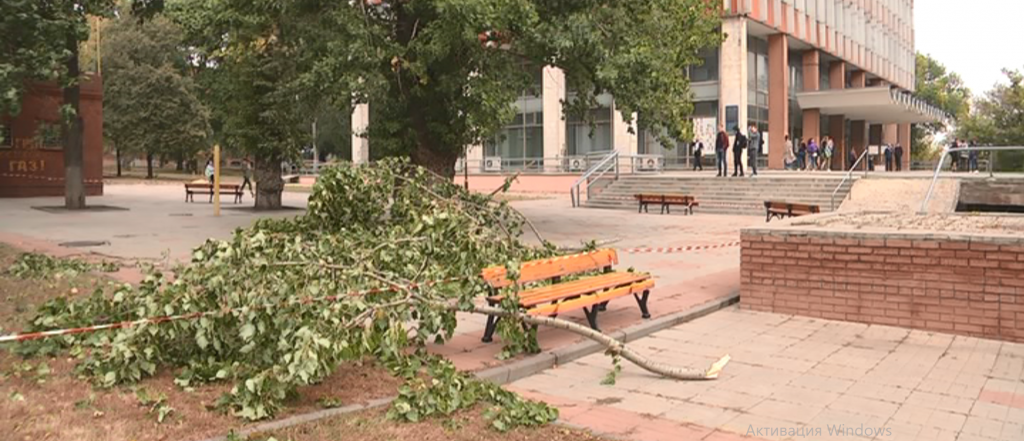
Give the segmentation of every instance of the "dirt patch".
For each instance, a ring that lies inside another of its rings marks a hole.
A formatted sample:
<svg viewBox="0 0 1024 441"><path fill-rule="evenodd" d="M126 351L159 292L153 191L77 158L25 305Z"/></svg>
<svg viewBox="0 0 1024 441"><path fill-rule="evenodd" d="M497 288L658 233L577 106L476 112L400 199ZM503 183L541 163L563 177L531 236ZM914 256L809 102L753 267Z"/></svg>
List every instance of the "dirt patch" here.
<svg viewBox="0 0 1024 441"><path fill-rule="evenodd" d="M59 357L25 359L11 352L12 345L0 346L0 432L5 440L70 440L93 441L122 440L191 440L223 435L233 428L242 428L247 424L242 420L214 409L217 399L233 387L230 383L204 385L188 391L174 384L174 372L167 370L134 386L109 389L97 389L75 371L77 360L66 354ZM61 280L23 280L4 273L20 252L8 246L0 245L0 326L5 333L24 329L38 307L47 300L61 296L87 296L97 287L107 284L111 281L99 274L84 274ZM370 399L394 396L400 382L373 362L345 364L320 384L301 388L296 399L287 403L280 417L317 410L324 407L364 403ZM166 396L165 405L174 409L161 424L157 422L157 414L141 404L137 392L140 388L150 397Z"/></svg>
<svg viewBox="0 0 1024 441"><path fill-rule="evenodd" d="M519 428L505 433L501 433L491 428L488 421L484 418L482 408L465 411L448 418L436 418L417 423L397 423L386 419L384 410L371 410L301 425L284 430L257 435L250 438L261 440L271 436L281 441L334 441L338 440L379 441L407 440L426 441L594 441L603 439L587 432L551 424L537 428Z"/></svg>
<svg viewBox="0 0 1024 441"><path fill-rule="evenodd" d="M812 225L818 227L826 227L869 230L900 231L930 231L972 233L1017 234L1024 233L1024 216L994 216L963 214L933 214L921 215L913 213L842 213L815 221L797 221L792 225Z"/></svg>
<svg viewBox="0 0 1024 441"><path fill-rule="evenodd" d="M932 180L922 179L867 178L857 180L854 184L849 195L842 203L838 212L877 211L918 212ZM958 182L953 179L940 179L937 183L928 207L930 213L950 213L955 211L958 193Z"/></svg>

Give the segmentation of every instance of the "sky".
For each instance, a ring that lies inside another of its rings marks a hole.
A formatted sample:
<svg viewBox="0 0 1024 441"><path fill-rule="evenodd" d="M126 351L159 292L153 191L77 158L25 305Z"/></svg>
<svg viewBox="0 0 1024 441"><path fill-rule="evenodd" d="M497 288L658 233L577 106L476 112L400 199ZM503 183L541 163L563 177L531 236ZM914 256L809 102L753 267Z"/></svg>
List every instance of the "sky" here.
<svg viewBox="0 0 1024 441"><path fill-rule="evenodd" d="M978 96L991 89L996 82L1004 82L1003 68L1024 69L1024 50L1019 46L1024 32L1024 0L916 0L914 4L916 47L917 51L931 56L962 77L974 95Z"/></svg>

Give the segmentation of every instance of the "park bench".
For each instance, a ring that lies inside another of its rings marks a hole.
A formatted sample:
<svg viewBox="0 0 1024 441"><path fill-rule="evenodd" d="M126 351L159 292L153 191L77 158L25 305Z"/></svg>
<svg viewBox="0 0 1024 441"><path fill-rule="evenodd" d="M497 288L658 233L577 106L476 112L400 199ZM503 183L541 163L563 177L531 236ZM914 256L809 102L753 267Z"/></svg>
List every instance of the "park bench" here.
<svg viewBox="0 0 1024 441"><path fill-rule="evenodd" d="M210 196L209 200L212 204L214 193L213 185L208 183L185 183L186 198L185 199L186 202L194 202L193 195L196 194L207 194ZM241 185L233 184L220 184L220 191L221 195L229 194L234 196L234 203L241 203L243 194Z"/></svg>
<svg viewBox="0 0 1024 441"><path fill-rule="evenodd" d="M774 217L781 219L788 217L800 216L820 213L820 207L816 205L783 202L765 201L764 203L766 210L766 222L769 222Z"/></svg>
<svg viewBox="0 0 1024 441"><path fill-rule="evenodd" d="M670 206L675 205L681 205L686 209L688 214L693 214L693 208L699 206L699 202L693 196L681 195L653 194L635 194L634 197L638 202L638 213L648 211L648 205L652 203L661 205L661 214L670 213Z"/></svg>
<svg viewBox="0 0 1024 441"><path fill-rule="evenodd" d="M582 308L591 327L598 331L597 315L599 311L603 311L610 300L632 294L637 302L644 320L651 317L647 305L650 290L654 285L654 281L650 274L618 271L613 271L612 266L618 263L617 252L612 249L602 249L590 252L525 262L521 265L519 278L515 283L523 289L518 294L518 306L528 314L555 317L561 313ZM500 289L512 287L513 282L508 279L505 266L494 266L483 269L481 276L489 286L488 305L497 306L506 297L500 293ZM500 317L489 315L482 342L491 342ZM587 275L571 281L562 281L562 277L596 271L604 271L596 275ZM529 287L546 281L553 283L541 286Z"/></svg>

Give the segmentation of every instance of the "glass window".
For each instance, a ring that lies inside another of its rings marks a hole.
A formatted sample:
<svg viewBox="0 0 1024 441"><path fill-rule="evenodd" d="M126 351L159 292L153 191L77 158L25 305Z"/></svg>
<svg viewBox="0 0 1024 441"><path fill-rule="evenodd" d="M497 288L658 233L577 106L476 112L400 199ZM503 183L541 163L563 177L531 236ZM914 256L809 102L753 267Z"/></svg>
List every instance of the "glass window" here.
<svg viewBox="0 0 1024 441"><path fill-rule="evenodd" d="M566 142L569 156L581 156L596 152L612 151L613 146L611 124L611 107L602 105L590 110L589 116L591 122L577 116L569 116L566 120Z"/></svg>
<svg viewBox="0 0 1024 441"><path fill-rule="evenodd" d="M62 149L63 147L60 124L44 121L39 123L37 131L37 139L41 148L46 149Z"/></svg>
<svg viewBox="0 0 1024 441"><path fill-rule="evenodd" d="M524 65L524 69L529 69L533 80L532 85L522 92L514 104L518 110L512 121L491 140L485 143L485 156L497 156L502 158L502 169L510 169L537 168L543 166L543 125L542 80L543 70L539 68L534 68Z"/></svg>
<svg viewBox="0 0 1024 441"><path fill-rule="evenodd" d="M719 47L706 48L700 52L699 56L702 60L702 65L690 66L689 71L690 79L692 82L715 81L719 79L718 75L719 71Z"/></svg>
<svg viewBox="0 0 1024 441"><path fill-rule="evenodd" d="M13 138L12 131L10 127L4 124L0 124L0 148L11 148L13 145Z"/></svg>

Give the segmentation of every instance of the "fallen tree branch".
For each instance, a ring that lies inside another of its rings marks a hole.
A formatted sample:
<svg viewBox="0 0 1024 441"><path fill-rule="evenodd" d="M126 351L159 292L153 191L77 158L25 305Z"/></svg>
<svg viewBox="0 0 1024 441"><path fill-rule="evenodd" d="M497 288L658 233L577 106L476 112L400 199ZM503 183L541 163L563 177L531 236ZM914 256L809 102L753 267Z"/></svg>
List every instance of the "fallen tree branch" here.
<svg viewBox="0 0 1024 441"><path fill-rule="evenodd" d="M516 181L522 171L518 171L513 175L506 178L502 185L497 188L491 192L488 196L493 197L500 192L504 193L508 191L512 183Z"/></svg>
<svg viewBox="0 0 1024 441"><path fill-rule="evenodd" d="M493 315L509 318L514 318L530 324L547 326L572 332L602 344L613 355L619 355L643 369L658 375L674 379L688 381L699 381L716 379L730 359L730 355L725 355L706 369L682 368L672 366L654 361L628 347L624 343L598 331L569 321L548 317L530 315L518 312L508 311L492 307L474 305L472 310L465 312ZM461 310L455 305L445 305L448 309Z"/></svg>

